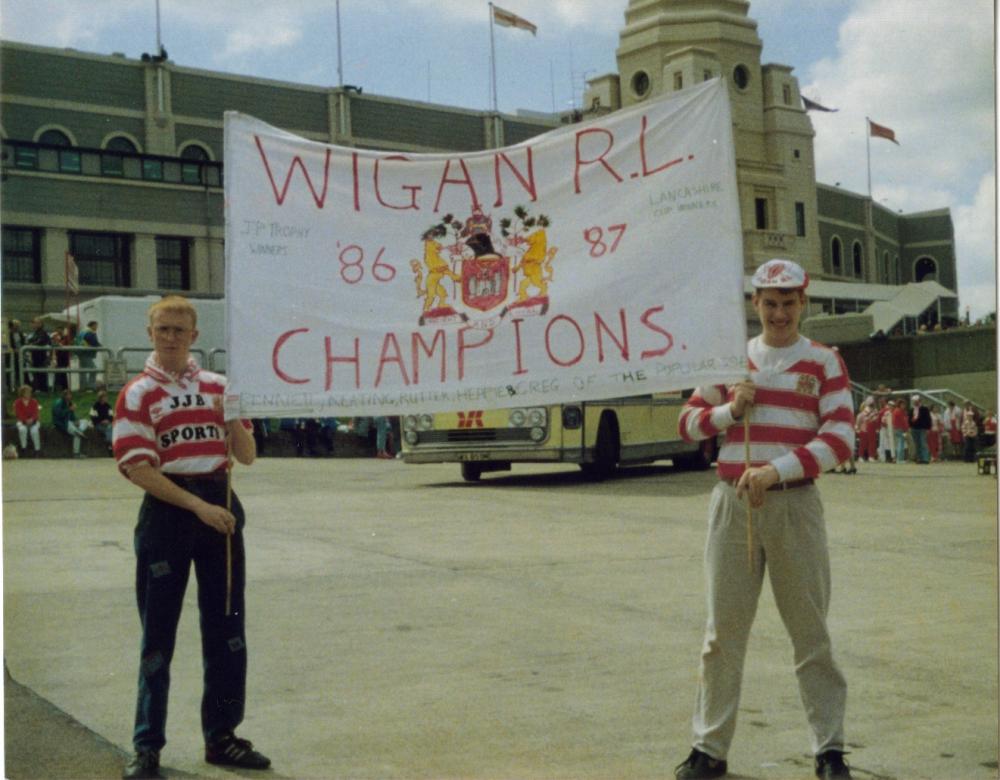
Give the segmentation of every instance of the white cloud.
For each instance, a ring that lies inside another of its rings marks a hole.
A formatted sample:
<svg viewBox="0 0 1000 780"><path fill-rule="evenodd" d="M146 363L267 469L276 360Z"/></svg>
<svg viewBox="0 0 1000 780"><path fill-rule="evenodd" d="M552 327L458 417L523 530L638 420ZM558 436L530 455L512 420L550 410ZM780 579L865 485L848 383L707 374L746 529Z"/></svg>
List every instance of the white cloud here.
<svg viewBox="0 0 1000 780"><path fill-rule="evenodd" d="M839 113L810 113L816 133L817 179L867 193L866 145L868 141L866 117L895 131L899 146L880 138L870 138L873 199L894 210L917 211L951 207L955 228L959 270L959 292L963 305L970 304L974 318L995 309L995 157L993 10L991 0L965 0L957 11L954 0L857 0L838 31L837 56L816 61L802 80L802 92Z"/></svg>
<svg viewBox="0 0 1000 780"><path fill-rule="evenodd" d="M974 199L971 203L959 205L953 209L953 218L956 235L956 245L960 299L963 308L968 305L973 319L978 318L989 312L996 311L996 197L996 180L994 172L982 177Z"/></svg>

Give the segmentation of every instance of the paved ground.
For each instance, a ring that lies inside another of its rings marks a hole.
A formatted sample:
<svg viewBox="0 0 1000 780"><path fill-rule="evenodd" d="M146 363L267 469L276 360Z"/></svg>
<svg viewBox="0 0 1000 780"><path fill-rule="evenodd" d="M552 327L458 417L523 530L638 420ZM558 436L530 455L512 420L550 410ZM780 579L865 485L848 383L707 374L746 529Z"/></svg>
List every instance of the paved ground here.
<svg viewBox="0 0 1000 780"><path fill-rule="evenodd" d="M686 753L704 611L701 560L711 474L678 473L668 464L635 469L616 481L587 485L572 467L525 467L466 486L452 466L414 466L374 460L263 459L236 474L236 488L248 509L250 682L248 716L241 732L274 758L273 778L665 778ZM830 620L837 656L850 684L848 733L857 778L997 778L997 483L966 464L862 465L858 475L822 479L833 559L834 597ZM116 778L130 741L139 628L134 605L131 536L140 493L116 474L109 459L81 461L17 461L3 467L4 656L13 680L6 684L6 775L13 778ZM791 666L791 649L769 592L765 592L751 641L740 723L729 763L737 778L811 778L807 731ZM164 763L170 777L233 777L202 762L198 722L200 660L193 586L180 629Z"/></svg>

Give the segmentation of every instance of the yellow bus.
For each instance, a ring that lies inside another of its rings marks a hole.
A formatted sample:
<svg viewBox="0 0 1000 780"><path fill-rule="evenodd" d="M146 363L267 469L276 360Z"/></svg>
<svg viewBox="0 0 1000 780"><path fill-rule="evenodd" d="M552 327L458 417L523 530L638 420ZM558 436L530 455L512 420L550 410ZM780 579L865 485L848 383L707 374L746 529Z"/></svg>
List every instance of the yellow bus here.
<svg viewBox="0 0 1000 780"><path fill-rule="evenodd" d="M477 482L485 472L510 470L512 463L577 463L590 479L605 479L619 466L643 464L668 458L685 469L708 469L717 456L718 446L714 438L698 443L685 442L678 433L678 420L686 393L668 393L589 402L496 409L478 409L432 414L408 415L402 418L402 458L407 464L459 462L464 480Z"/></svg>

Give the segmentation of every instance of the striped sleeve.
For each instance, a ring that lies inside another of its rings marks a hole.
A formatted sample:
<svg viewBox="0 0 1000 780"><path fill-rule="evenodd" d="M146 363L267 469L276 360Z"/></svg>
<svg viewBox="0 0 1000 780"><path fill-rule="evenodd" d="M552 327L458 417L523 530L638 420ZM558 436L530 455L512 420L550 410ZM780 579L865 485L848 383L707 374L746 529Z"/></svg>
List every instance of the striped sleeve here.
<svg viewBox="0 0 1000 780"><path fill-rule="evenodd" d="M120 471L125 475L125 467L147 462L157 468L160 464L160 457L156 446L155 431L149 411L150 392L146 385L148 380L141 374L123 388L117 399L112 430L113 453Z"/></svg>
<svg viewBox="0 0 1000 780"><path fill-rule="evenodd" d="M839 354L831 349L824 349L823 374L821 379L818 411L820 425L815 435L810 441L795 448L772 462L783 481L805 478L815 478L824 472L831 470L849 458L854 448L855 438L853 405L847 370Z"/></svg>
<svg viewBox="0 0 1000 780"><path fill-rule="evenodd" d="M696 389L683 407L678 423L679 433L683 440L689 442L701 441L716 436L734 423L730 404L727 400L727 389L722 385L715 385Z"/></svg>

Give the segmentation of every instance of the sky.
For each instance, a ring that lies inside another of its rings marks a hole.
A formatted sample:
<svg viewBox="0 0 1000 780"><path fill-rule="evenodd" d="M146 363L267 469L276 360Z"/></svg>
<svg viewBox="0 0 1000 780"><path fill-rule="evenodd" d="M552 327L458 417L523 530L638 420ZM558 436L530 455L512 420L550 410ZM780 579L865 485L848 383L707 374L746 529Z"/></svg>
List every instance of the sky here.
<svg viewBox="0 0 1000 780"><path fill-rule="evenodd" d="M751 0L749 13L763 42L762 61L793 66L802 94L838 112L809 112L816 132L817 180L860 193L867 193L866 117L893 130L900 145L876 138L871 140L872 195L885 208L909 213L950 207L956 235L960 305L975 319L996 310L996 210L994 10L992 0ZM342 81L375 94L481 110L490 108L490 30L488 2L476 0L340 0ZM160 39L171 60L179 65L323 86L339 84L336 0L159 0ZM503 0L500 6L529 20L539 28L536 36L515 28L494 28L499 110L552 112L580 105L586 79L616 71L615 52L628 0ZM157 49L157 0L0 0L0 38L103 54L119 52L133 59Z"/></svg>

